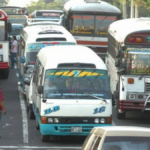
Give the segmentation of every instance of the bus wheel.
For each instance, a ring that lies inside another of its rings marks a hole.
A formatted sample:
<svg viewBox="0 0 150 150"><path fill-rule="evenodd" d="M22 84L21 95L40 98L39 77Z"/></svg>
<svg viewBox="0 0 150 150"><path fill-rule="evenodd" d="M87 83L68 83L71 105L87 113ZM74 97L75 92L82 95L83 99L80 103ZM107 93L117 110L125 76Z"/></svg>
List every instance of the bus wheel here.
<svg viewBox="0 0 150 150"><path fill-rule="evenodd" d="M6 70L2 70L2 74L1 75L2 79L8 79L9 73L9 69L4 69Z"/></svg>
<svg viewBox="0 0 150 150"><path fill-rule="evenodd" d="M117 109L117 118L120 119L125 119L126 115L126 112L121 113L120 114L119 109Z"/></svg>
<svg viewBox="0 0 150 150"><path fill-rule="evenodd" d="M29 117L31 120L35 119L35 116L33 111L32 108L29 107Z"/></svg>
<svg viewBox="0 0 150 150"><path fill-rule="evenodd" d="M41 135L41 138L42 142L48 142L49 140L49 135Z"/></svg>

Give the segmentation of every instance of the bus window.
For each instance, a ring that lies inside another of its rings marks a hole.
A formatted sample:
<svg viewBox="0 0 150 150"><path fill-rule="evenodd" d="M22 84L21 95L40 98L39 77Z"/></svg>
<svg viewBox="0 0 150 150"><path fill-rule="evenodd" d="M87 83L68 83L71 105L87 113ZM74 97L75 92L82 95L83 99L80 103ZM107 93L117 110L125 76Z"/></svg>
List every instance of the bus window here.
<svg viewBox="0 0 150 150"><path fill-rule="evenodd" d="M106 15L108 16L96 16L96 21L95 30L95 34L98 35L105 36L105 38L108 34L108 28L111 23L117 20L117 17L115 16L110 16Z"/></svg>
<svg viewBox="0 0 150 150"><path fill-rule="evenodd" d="M5 22L4 21L0 21L0 41L3 41L5 38L5 33L4 35L5 27Z"/></svg>
<svg viewBox="0 0 150 150"><path fill-rule="evenodd" d="M70 21L71 25L70 24L71 28L71 33L75 35L77 34L80 35L93 35L94 33L94 16L92 15L72 15L71 18L71 23Z"/></svg>

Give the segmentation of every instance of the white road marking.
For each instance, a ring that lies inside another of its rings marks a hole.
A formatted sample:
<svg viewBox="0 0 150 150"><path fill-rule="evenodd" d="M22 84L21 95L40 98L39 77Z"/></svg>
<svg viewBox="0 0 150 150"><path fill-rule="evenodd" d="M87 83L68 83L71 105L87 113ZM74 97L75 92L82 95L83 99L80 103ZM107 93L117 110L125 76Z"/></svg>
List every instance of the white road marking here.
<svg viewBox="0 0 150 150"><path fill-rule="evenodd" d="M20 94L20 102L22 113L22 117L23 131L23 143L26 144L24 143L29 143L28 134L28 123L26 109L24 100L23 100L21 92L20 92L19 96Z"/></svg>
<svg viewBox="0 0 150 150"><path fill-rule="evenodd" d="M112 125L115 126L116 126L115 122L113 121L112 120Z"/></svg>
<svg viewBox="0 0 150 150"><path fill-rule="evenodd" d="M0 148L5 149L5 148L8 149L47 149L51 150L52 149L56 149L54 150L59 149L59 150L62 149L76 149L74 150L79 149L83 148L81 147L49 147L51 146L47 147L49 146L45 147L33 146L0 146Z"/></svg>

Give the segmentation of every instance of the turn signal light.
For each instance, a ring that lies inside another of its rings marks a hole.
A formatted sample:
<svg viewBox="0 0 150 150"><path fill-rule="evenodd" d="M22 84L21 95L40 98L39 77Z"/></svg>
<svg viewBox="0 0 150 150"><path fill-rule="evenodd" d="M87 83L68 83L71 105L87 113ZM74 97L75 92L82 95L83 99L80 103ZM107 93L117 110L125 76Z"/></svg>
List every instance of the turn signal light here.
<svg viewBox="0 0 150 150"><path fill-rule="evenodd" d="M141 37L137 37L136 40L136 42L140 43L141 41L142 43L142 38Z"/></svg>
<svg viewBox="0 0 150 150"><path fill-rule="evenodd" d="M42 124L46 124L47 122L47 118L45 117L41 117L41 122Z"/></svg>
<svg viewBox="0 0 150 150"><path fill-rule="evenodd" d="M109 124L113 123L112 122L112 118L110 117L106 119L106 123Z"/></svg>
<svg viewBox="0 0 150 150"><path fill-rule="evenodd" d="M127 80L128 84L134 84L134 78L128 78Z"/></svg>
<svg viewBox="0 0 150 150"><path fill-rule="evenodd" d="M0 43L0 49L4 48L3 47L2 43L1 45Z"/></svg>

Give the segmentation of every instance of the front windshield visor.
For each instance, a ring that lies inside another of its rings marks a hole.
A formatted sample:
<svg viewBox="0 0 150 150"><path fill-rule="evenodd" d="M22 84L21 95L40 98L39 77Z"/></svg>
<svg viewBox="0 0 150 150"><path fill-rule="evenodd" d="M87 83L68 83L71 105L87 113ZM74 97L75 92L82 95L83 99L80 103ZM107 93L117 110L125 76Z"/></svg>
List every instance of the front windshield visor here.
<svg viewBox="0 0 150 150"><path fill-rule="evenodd" d="M70 32L74 35L81 35L100 36L107 37L108 32L108 28L111 23L117 20L117 17L116 16L100 15L72 15L70 21Z"/></svg>
<svg viewBox="0 0 150 150"><path fill-rule="evenodd" d="M77 43L69 42L54 42L56 41L52 42L48 42L44 41L46 42L32 43L28 44L27 47L26 60L27 64L34 64L35 60L36 60L36 56L41 49L45 47L54 46L69 45L74 45Z"/></svg>
<svg viewBox="0 0 150 150"><path fill-rule="evenodd" d="M108 75L106 70L102 70L80 69L75 70L73 69L54 69L50 70L47 70L45 74L44 85L44 98L51 99L93 99L92 95L93 96L94 96L106 99L110 99L111 95L110 96L110 91L109 80Z"/></svg>
<svg viewBox="0 0 150 150"><path fill-rule="evenodd" d="M127 50L125 54L124 52L124 54L126 61L126 66L127 74L136 75L136 74L139 75L143 74L148 75L150 75L150 48L146 49L148 48L131 48Z"/></svg>

